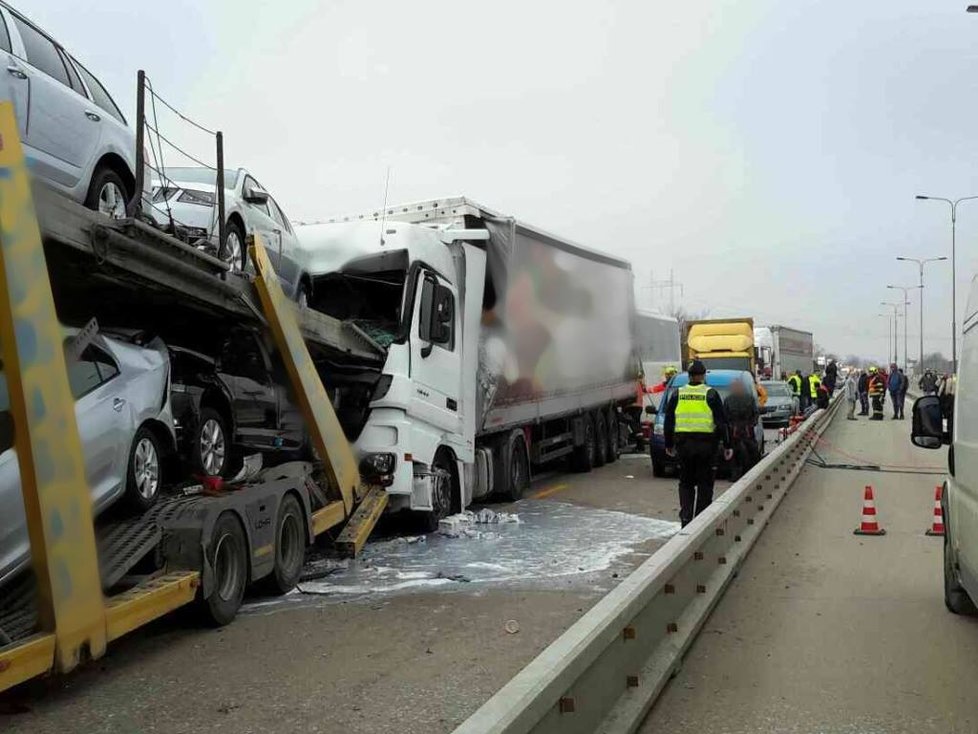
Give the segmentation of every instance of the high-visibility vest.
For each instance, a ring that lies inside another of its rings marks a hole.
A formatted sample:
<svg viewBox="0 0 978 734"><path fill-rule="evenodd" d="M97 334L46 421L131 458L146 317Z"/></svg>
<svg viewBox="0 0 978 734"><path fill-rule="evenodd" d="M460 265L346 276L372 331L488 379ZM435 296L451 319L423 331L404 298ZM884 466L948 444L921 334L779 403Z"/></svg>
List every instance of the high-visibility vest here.
<svg viewBox="0 0 978 734"><path fill-rule="evenodd" d="M791 376L788 381L789 385L791 386L792 390L795 395L801 395L801 390L802 382L801 377L796 374Z"/></svg>
<svg viewBox="0 0 978 734"><path fill-rule="evenodd" d="M868 394L872 396L878 396L884 394L885 388L883 379L879 374L875 374L870 377L868 385Z"/></svg>
<svg viewBox="0 0 978 734"><path fill-rule="evenodd" d="M715 432L715 427L712 410L707 402L707 395L710 389L707 385L702 384L688 385L679 388L675 417L675 432L680 433L696 433L711 434Z"/></svg>
<svg viewBox="0 0 978 734"><path fill-rule="evenodd" d="M817 374L812 374L809 378L810 397L814 399L818 397L818 389L821 384L821 381Z"/></svg>

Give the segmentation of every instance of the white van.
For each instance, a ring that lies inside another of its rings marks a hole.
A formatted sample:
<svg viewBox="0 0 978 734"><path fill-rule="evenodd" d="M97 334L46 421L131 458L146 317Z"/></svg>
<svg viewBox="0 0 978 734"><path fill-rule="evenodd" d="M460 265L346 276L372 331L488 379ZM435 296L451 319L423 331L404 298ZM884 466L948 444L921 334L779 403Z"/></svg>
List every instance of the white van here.
<svg viewBox="0 0 978 734"><path fill-rule="evenodd" d="M978 614L976 603L978 599L978 277L972 280L963 327L962 349L958 366L958 383L953 410L945 416L937 395L925 395L914 402L911 442L922 448L937 449L949 443L948 472L941 501L944 517L944 586L946 607L955 614Z"/></svg>

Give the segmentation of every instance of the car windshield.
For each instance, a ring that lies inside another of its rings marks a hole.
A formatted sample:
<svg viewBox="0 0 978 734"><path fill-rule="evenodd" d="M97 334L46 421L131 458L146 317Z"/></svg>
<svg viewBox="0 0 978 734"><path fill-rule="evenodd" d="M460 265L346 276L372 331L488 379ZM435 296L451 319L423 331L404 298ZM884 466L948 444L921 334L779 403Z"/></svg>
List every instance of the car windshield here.
<svg viewBox="0 0 978 734"><path fill-rule="evenodd" d="M165 167L165 176L172 181L187 183L197 183L211 185L216 185L216 170L202 167ZM233 189L236 185L238 174L238 170L224 169L225 189Z"/></svg>
<svg viewBox="0 0 978 734"><path fill-rule="evenodd" d="M791 394L790 390L786 384L782 383L762 383L762 385L767 391L769 397L789 397Z"/></svg>

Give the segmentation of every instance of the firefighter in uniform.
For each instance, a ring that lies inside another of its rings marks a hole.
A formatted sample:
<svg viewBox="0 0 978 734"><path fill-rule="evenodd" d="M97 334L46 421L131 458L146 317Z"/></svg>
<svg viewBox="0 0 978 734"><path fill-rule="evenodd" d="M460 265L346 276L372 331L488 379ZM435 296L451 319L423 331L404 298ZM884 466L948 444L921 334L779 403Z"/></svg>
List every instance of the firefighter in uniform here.
<svg viewBox="0 0 978 734"><path fill-rule="evenodd" d="M883 420L883 402L886 390L886 384L878 369L875 366L870 368L870 375L868 383L868 394L872 404L872 415L870 420Z"/></svg>
<svg viewBox="0 0 978 734"><path fill-rule="evenodd" d="M689 383L673 392L665 408L664 429L665 450L669 456L678 456L679 468L680 520L683 527L712 503L714 482L719 445L723 446L725 459L729 460L732 456L727 423L722 400L718 392L704 384L706 369L702 361L694 360L688 368Z"/></svg>

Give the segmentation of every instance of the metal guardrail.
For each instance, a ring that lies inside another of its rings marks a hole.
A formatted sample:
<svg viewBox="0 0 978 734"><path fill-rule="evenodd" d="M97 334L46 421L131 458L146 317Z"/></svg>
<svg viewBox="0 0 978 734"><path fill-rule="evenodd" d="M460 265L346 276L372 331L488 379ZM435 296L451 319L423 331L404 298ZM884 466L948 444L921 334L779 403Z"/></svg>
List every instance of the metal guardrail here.
<svg viewBox="0 0 978 734"><path fill-rule="evenodd" d="M836 399L828 409L816 412L785 441L591 609L455 730L455 734L593 733L632 732L637 729L719 599L802 467L815 442L827 427L842 400Z"/></svg>

